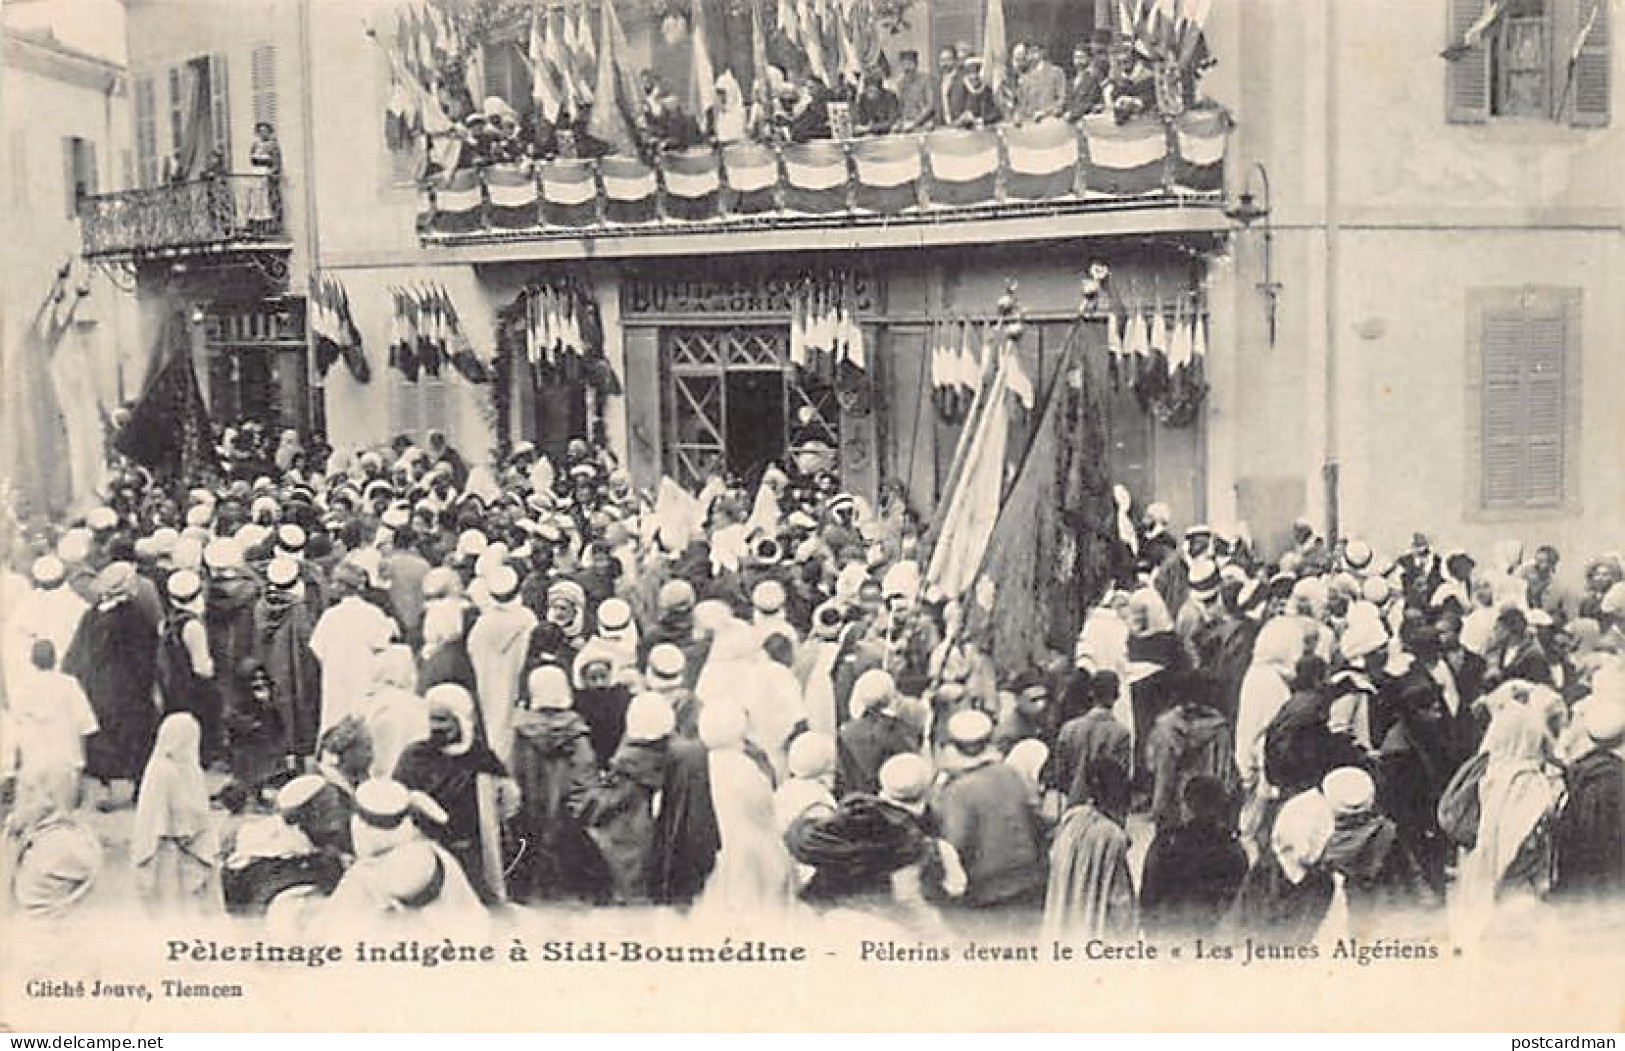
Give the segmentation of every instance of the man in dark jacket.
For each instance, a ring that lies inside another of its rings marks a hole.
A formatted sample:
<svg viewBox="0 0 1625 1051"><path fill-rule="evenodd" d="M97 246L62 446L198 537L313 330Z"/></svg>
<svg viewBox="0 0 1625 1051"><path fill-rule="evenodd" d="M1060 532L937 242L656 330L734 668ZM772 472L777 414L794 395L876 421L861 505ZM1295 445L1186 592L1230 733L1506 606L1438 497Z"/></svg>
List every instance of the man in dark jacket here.
<svg viewBox="0 0 1625 1051"><path fill-rule="evenodd" d="M1363 937L1378 933L1384 925L1393 923L1398 912L1437 905L1440 900L1425 877L1423 869L1399 834L1396 824L1375 809L1376 789L1371 777L1363 770L1346 766L1328 773L1320 788L1334 816L1334 830L1321 860L1329 870L1343 875L1352 934Z"/></svg>
<svg viewBox="0 0 1625 1051"><path fill-rule="evenodd" d="M838 755L837 790L843 796L854 793L875 794L880 790L879 773L884 763L894 755L917 751L920 746L920 733L892 711L896 690L892 675L880 669L870 669L858 678L852 690L852 708L862 714L842 725L838 733L837 750Z"/></svg>
<svg viewBox="0 0 1625 1051"><path fill-rule="evenodd" d="M938 791L932 808L943 838L955 847L966 872L967 889L961 904L967 909L985 915L990 911L1040 907L1046 888L1046 858L1026 781L991 748L993 721L982 711L964 710L949 720L948 741L941 761L948 778Z"/></svg>
<svg viewBox="0 0 1625 1051"><path fill-rule="evenodd" d="M1620 753L1625 744L1625 702L1598 689L1587 702L1582 723L1593 748L1571 766L1568 772L1569 798L1560 819L1557 837L1557 893L1567 899L1616 898L1625 890L1625 760Z"/></svg>
<svg viewBox="0 0 1625 1051"><path fill-rule="evenodd" d="M1248 869L1246 854L1228 818L1229 804L1224 784L1212 776L1198 775L1184 782L1183 799L1187 819L1179 825L1159 829L1146 855L1141 884L1140 915L1148 931L1188 935L1214 931L1230 907Z"/></svg>

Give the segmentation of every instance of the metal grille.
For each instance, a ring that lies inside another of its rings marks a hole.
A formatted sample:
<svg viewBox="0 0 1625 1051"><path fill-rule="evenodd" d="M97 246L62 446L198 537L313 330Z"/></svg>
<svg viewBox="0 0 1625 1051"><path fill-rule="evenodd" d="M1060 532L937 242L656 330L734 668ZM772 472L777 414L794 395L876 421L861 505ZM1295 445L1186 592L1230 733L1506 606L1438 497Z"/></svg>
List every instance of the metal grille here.
<svg viewBox="0 0 1625 1051"><path fill-rule="evenodd" d="M835 388L791 366L788 328L770 327L665 329L661 335L661 358L666 376L664 422L669 439L667 469L678 482L694 492L712 475L725 472L729 463L727 373L744 371L773 371L785 374L783 417L786 449L815 439L837 450L840 446L840 405Z"/></svg>

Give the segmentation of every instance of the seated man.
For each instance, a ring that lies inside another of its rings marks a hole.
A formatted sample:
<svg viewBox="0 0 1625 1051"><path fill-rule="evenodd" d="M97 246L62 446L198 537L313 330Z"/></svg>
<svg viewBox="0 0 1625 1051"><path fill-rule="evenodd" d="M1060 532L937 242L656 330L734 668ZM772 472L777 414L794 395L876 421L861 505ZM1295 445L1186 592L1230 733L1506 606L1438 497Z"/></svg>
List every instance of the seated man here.
<svg viewBox="0 0 1625 1051"><path fill-rule="evenodd" d="M853 130L856 135L882 135L891 133L897 126L900 115L900 103L897 95L885 87L878 74L873 72L866 75L854 107Z"/></svg>

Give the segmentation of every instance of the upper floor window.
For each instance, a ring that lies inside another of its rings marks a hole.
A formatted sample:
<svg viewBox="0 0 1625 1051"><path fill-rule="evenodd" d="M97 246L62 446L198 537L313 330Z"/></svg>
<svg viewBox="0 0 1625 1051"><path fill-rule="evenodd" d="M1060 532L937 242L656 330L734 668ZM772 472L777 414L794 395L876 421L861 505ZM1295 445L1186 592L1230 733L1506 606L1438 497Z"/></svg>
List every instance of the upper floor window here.
<svg viewBox="0 0 1625 1051"><path fill-rule="evenodd" d="M1611 104L1609 0L1447 0L1450 18L1448 44L1443 54L1447 61L1447 105L1450 120L1461 123L1482 123L1494 118L1547 120L1581 126L1606 126Z"/></svg>
<svg viewBox="0 0 1625 1051"><path fill-rule="evenodd" d="M96 194L98 190L98 181L95 142L79 137L70 136L62 138L65 190L65 215L71 219L78 214L79 204L84 197Z"/></svg>

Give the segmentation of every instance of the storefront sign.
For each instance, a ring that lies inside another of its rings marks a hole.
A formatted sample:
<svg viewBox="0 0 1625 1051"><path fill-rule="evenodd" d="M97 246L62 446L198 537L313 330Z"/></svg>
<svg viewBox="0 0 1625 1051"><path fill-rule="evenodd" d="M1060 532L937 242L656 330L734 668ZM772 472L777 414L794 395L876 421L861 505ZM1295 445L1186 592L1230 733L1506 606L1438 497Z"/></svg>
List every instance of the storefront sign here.
<svg viewBox="0 0 1625 1051"><path fill-rule="evenodd" d="M787 317L791 308L791 295L800 275L752 280L703 280L672 277L631 277L624 287L623 314L628 316L647 315L709 316L760 315ZM857 311L863 313L874 311L874 283L870 274L859 272L852 275Z"/></svg>

